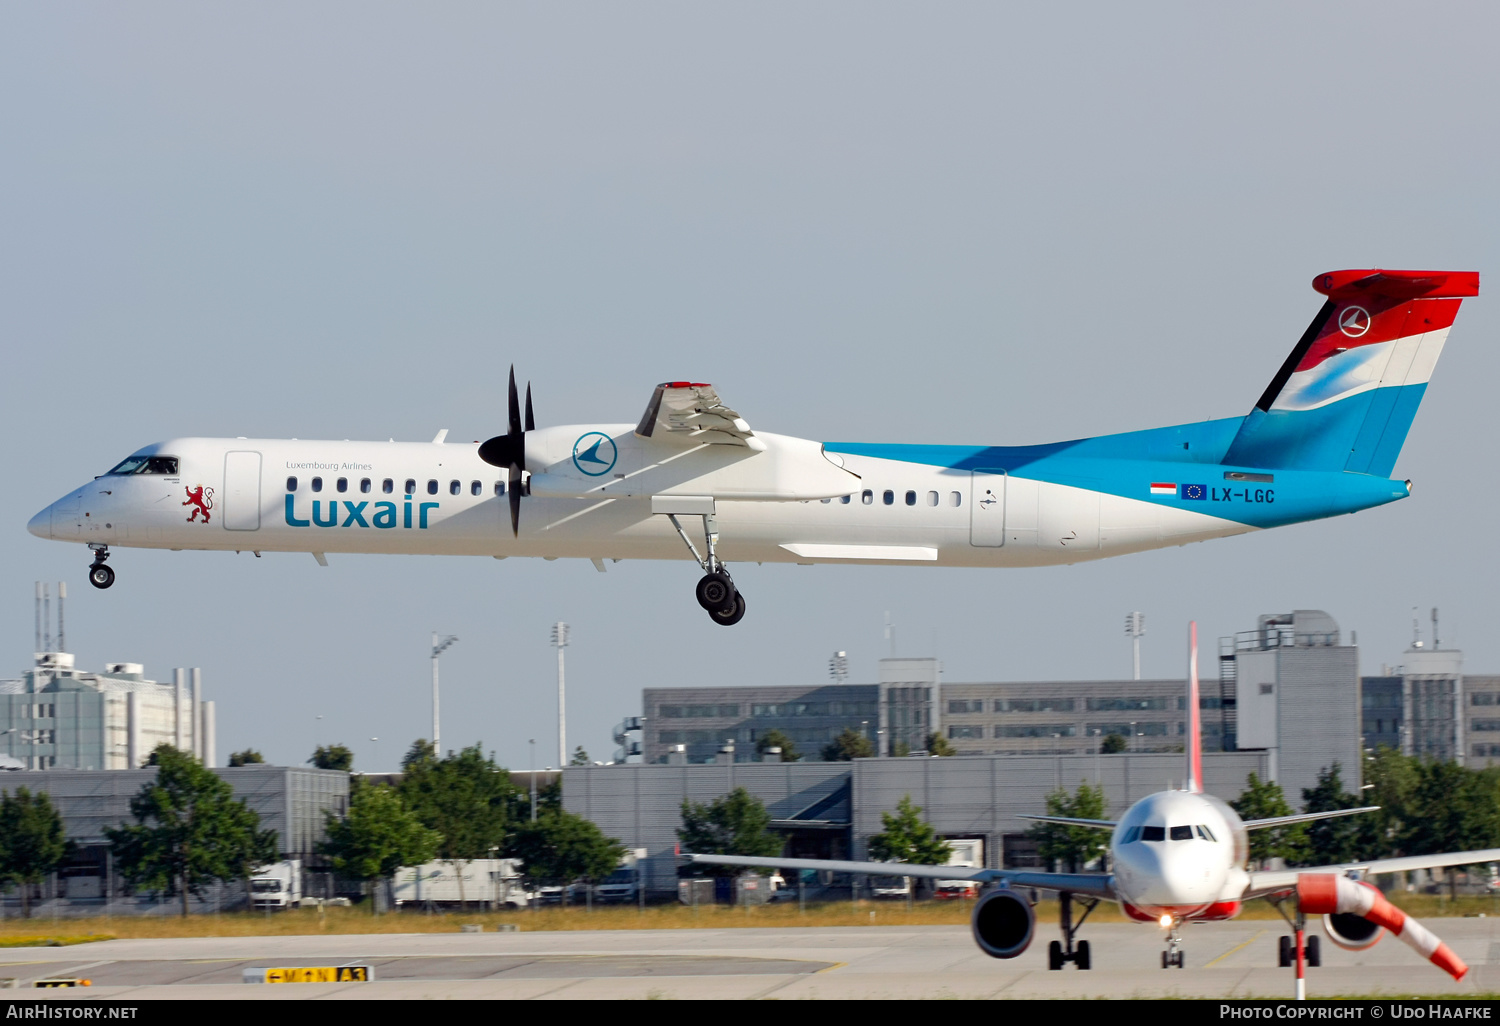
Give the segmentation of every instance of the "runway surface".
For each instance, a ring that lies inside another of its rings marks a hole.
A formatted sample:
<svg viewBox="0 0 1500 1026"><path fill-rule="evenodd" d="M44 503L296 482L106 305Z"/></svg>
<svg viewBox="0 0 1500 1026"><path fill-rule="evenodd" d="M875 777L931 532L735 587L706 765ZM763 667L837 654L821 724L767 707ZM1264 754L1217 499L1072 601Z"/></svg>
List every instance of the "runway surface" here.
<svg viewBox="0 0 1500 1026"><path fill-rule="evenodd" d="M1083 931L1093 949L1094 970L1046 970L1046 944L1056 933L1041 929L1029 950L1017 959L999 962L980 953L963 927L901 927L438 934L117 940L64 948L10 949L0 953L0 977L18 978L23 988L43 976L86 976L95 984L86 990L24 992L24 997L137 999L204 998L320 999L467 998L520 999L722 998L833 999L1104 997L1290 997L1292 970L1276 968L1277 923L1259 921L1199 925L1185 931L1187 969L1160 969L1161 932L1149 925L1101 924ZM1324 966L1307 971L1309 996L1473 994L1500 992L1500 920L1475 918L1426 921L1472 968L1466 980L1457 983L1389 935L1366 952L1344 952L1323 941ZM244 968L346 965L373 965L374 983L242 984Z"/></svg>

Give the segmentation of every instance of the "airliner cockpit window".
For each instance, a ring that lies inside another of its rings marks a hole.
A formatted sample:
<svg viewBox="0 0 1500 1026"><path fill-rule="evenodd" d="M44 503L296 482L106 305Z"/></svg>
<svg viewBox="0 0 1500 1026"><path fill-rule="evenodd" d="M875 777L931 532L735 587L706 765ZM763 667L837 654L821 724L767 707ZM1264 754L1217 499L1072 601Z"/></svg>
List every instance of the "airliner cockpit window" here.
<svg viewBox="0 0 1500 1026"><path fill-rule="evenodd" d="M1172 826L1170 829L1170 839L1175 841L1178 840L1191 840L1193 837L1193 827L1184 825L1182 826Z"/></svg>
<svg viewBox="0 0 1500 1026"><path fill-rule="evenodd" d="M1139 826L1128 828L1122 838L1120 843L1125 844L1131 843L1135 841L1139 838L1141 831Z"/></svg>
<svg viewBox="0 0 1500 1026"><path fill-rule="evenodd" d="M1206 825L1198 825L1195 829L1201 838L1211 842L1216 842L1216 838Z"/></svg>
<svg viewBox="0 0 1500 1026"><path fill-rule="evenodd" d="M108 472L112 475L133 475L144 474L174 476L179 475L179 461L177 457L163 456L131 456Z"/></svg>
<svg viewBox="0 0 1500 1026"><path fill-rule="evenodd" d="M1161 826L1146 826L1141 828L1141 841L1165 841L1165 828Z"/></svg>

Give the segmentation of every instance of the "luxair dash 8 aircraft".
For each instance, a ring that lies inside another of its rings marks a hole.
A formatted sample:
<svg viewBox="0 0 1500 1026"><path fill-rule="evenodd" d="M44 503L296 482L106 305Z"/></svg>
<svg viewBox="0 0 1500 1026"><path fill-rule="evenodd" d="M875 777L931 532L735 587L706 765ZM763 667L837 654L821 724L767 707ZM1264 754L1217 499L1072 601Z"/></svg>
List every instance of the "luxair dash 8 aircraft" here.
<svg viewBox="0 0 1500 1026"><path fill-rule="evenodd" d="M1083 971L1091 968L1090 943L1075 936L1099 901L1115 901L1132 921L1159 924L1166 937L1162 968L1184 968L1180 929L1184 923L1235 919L1247 900L1267 898L1287 920L1293 932L1280 940L1280 965L1297 969L1297 998L1304 997L1304 965L1321 965L1320 944L1304 935L1306 915L1323 915L1323 931L1339 948L1364 951L1389 932L1458 980L1469 968L1446 944L1383 897L1364 877L1498 861L1500 849L1433 854L1297 869L1249 870L1247 831L1376 811L1373 806L1245 821L1226 803L1203 790L1196 624L1190 626L1187 702L1189 717L1184 789L1150 793L1130 806L1118 821L1035 815L1022 818L1108 832L1109 872L1070 873L907 864L693 854L685 857L699 864L973 881L987 886L970 915L974 939L983 952L998 959L1021 956L1034 938L1036 919L1027 891L1044 890L1059 894L1061 940L1049 943L1048 969L1060 970L1070 962ZM1073 902L1081 903L1084 915L1073 920Z"/></svg>
<svg viewBox="0 0 1500 1026"><path fill-rule="evenodd" d="M696 598L716 623L737 624L746 607L725 563L734 561L998 567L1074 563L1354 512L1407 497L1410 483L1389 477L1462 299L1478 294L1478 273L1365 269L1319 274L1312 286L1328 299L1247 416L1060 442L1022 446L825 443L756 431L707 384L673 380L655 387L639 423L535 428L529 384L523 411L511 370L507 432L480 444L445 443L446 429L429 443L179 438L147 446L34 516L28 530L41 537L85 544L94 552L90 583L112 586L111 548L309 552L326 565L326 552L587 558L602 572L606 560L692 558L702 569Z"/></svg>

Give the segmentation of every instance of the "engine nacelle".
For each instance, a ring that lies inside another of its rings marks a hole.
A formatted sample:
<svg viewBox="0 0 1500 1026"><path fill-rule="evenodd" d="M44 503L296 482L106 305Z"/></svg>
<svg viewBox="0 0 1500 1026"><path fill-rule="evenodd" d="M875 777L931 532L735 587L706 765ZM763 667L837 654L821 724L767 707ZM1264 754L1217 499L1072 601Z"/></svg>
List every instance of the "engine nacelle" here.
<svg viewBox="0 0 1500 1026"><path fill-rule="evenodd" d="M1323 915L1323 926L1325 934L1340 948L1357 951L1368 949L1376 944L1382 936L1383 931L1381 926L1361 916L1351 913L1338 913Z"/></svg>
<svg viewBox="0 0 1500 1026"><path fill-rule="evenodd" d="M1031 904L1024 898L1008 888L998 888L987 893L976 903L971 919L972 930L976 943L989 956L1005 959L1014 958L1026 950L1034 936L1035 918Z"/></svg>

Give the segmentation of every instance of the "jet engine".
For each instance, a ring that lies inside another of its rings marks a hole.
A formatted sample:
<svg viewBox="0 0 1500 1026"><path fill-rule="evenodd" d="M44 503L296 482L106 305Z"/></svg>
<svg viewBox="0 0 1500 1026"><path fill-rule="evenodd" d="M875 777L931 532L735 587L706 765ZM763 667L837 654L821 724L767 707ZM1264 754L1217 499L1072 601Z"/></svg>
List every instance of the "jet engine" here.
<svg viewBox="0 0 1500 1026"><path fill-rule="evenodd" d="M1323 929L1328 938L1340 948L1357 951L1368 949L1378 942L1382 934L1382 927L1362 916L1352 913L1332 913L1323 915Z"/></svg>
<svg viewBox="0 0 1500 1026"><path fill-rule="evenodd" d="M979 947L989 956L1005 959L1013 958L1023 953L1029 945L1034 934L1035 916L1031 905L1025 898L1004 887L988 891L976 904L971 919L974 938Z"/></svg>

